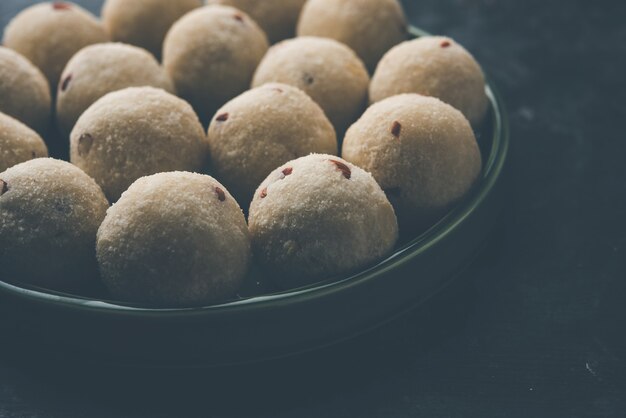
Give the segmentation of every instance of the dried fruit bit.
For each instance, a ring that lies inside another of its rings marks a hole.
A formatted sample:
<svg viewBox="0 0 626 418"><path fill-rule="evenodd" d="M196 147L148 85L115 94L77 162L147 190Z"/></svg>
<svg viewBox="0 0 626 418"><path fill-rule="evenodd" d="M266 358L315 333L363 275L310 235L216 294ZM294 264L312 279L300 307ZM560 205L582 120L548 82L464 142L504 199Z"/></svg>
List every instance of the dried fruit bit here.
<svg viewBox="0 0 626 418"><path fill-rule="evenodd" d="M346 179L350 179L351 177L351 171L349 167L345 164L339 161L333 160L328 160L332 163L335 164L338 170L340 170Z"/></svg>
<svg viewBox="0 0 626 418"><path fill-rule="evenodd" d="M394 121L392 126L391 133L397 138L399 138L401 133L402 127L402 126L398 121Z"/></svg>
<svg viewBox="0 0 626 418"><path fill-rule="evenodd" d="M31 158L34 159L36 158L36 153L35 151L31 151Z"/></svg>
<svg viewBox="0 0 626 418"><path fill-rule="evenodd" d="M228 120L229 119L229 115L228 113L225 113L221 114L216 117L216 121L220 122L224 122Z"/></svg>
<svg viewBox="0 0 626 418"><path fill-rule="evenodd" d="M78 152L79 156L83 157L89 154L89 152L93 144L93 137L88 133L84 133L79 137L78 146Z"/></svg>
<svg viewBox="0 0 626 418"><path fill-rule="evenodd" d="M282 178L283 178L292 174L293 170L293 168L291 167L286 167L282 172Z"/></svg>
<svg viewBox="0 0 626 418"><path fill-rule="evenodd" d="M68 74L63 80L61 84L61 91L63 92L67 90L72 79L72 74Z"/></svg>
<svg viewBox="0 0 626 418"><path fill-rule="evenodd" d="M215 191L218 197L219 201L223 202L226 200L226 196L224 190L219 187L215 187Z"/></svg>
<svg viewBox="0 0 626 418"><path fill-rule="evenodd" d="M313 76L310 74L306 73L303 75L303 79L306 85L311 85L313 84L315 80Z"/></svg>
<svg viewBox="0 0 626 418"><path fill-rule="evenodd" d="M440 45L441 45L442 48L446 48L451 46L451 42L447 40L443 40L445 41L442 41Z"/></svg>
<svg viewBox="0 0 626 418"><path fill-rule="evenodd" d="M267 197L268 192L267 191L267 187L263 189L260 194L260 198L263 199L266 197Z"/></svg>
<svg viewBox="0 0 626 418"><path fill-rule="evenodd" d="M53 2L52 5L53 9L56 10L67 10L71 9L71 5L67 3L63 2Z"/></svg>
<svg viewBox="0 0 626 418"><path fill-rule="evenodd" d="M235 20L236 20L243 23L244 21L244 16L239 13L238 13L233 16Z"/></svg>
<svg viewBox="0 0 626 418"><path fill-rule="evenodd" d="M283 89L277 87L273 87L272 90L277 91L275 92L283 93Z"/></svg>
<svg viewBox="0 0 626 418"><path fill-rule="evenodd" d="M4 194L8 191L8 185L5 181L0 179L0 196Z"/></svg>

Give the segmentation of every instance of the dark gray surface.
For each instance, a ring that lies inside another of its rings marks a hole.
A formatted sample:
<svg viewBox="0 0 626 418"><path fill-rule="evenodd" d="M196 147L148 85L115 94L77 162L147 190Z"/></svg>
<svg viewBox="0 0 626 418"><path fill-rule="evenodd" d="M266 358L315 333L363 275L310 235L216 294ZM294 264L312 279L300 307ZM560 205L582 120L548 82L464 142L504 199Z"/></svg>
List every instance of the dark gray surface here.
<svg viewBox="0 0 626 418"><path fill-rule="evenodd" d="M475 54L503 92L511 115L513 142L511 201L500 232L485 257L468 275L477 279L475 288L441 301L441 310L408 317L354 343L283 364L236 371L177 374L155 373L147 379L134 380L128 375L113 377L87 369L64 372L33 367L6 355L0 361L0 417L184 417L188 416L313 417L622 417L626 408L626 377L624 332L626 328L626 172L623 161L626 154L626 140L617 125L625 119L626 8L623 1L493 0L406 0L411 22L427 30L455 37ZM14 13L33 1L0 0L0 21L4 24ZM96 10L101 1L81 1Z"/></svg>

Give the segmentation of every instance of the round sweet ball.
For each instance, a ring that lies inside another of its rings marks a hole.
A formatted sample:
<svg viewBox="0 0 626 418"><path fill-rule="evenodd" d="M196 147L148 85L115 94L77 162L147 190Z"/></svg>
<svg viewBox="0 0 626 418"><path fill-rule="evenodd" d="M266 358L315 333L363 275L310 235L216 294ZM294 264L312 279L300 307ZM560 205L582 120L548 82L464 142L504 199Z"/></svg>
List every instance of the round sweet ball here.
<svg viewBox="0 0 626 418"><path fill-rule="evenodd" d="M314 37L300 37L275 44L268 52L256 71L253 82L254 87L270 82L278 82L292 85L303 90L321 106L339 134L343 133L358 117L366 105L369 76L363 63L350 48L334 40Z"/></svg>
<svg viewBox="0 0 626 418"><path fill-rule="evenodd" d="M33 65L29 60L11 49L0 46L0 111L19 120L42 134L46 133L50 123L51 105L50 90L46 79L38 68Z"/></svg>
<svg viewBox="0 0 626 418"><path fill-rule="evenodd" d="M282 40L294 37L298 19L303 6L307 0L265 0L261 1L257 0L209 0L209 4L221 4L235 7L249 14L261 27L266 33L271 43L275 43Z"/></svg>
<svg viewBox="0 0 626 418"><path fill-rule="evenodd" d="M36 132L17 120L0 112L0 172L1 172L15 165L29 160L48 156L48 150L43 140Z"/></svg>
<svg viewBox="0 0 626 418"><path fill-rule="evenodd" d="M43 72L47 79L52 90L56 89L63 69L71 57L83 47L93 44L108 41L108 36L99 20L94 16L76 4L56 1L36 4L20 12L8 25L5 29L3 42L5 46L15 50L25 56Z"/></svg>
<svg viewBox="0 0 626 418"><path fill-rule="evenodd" d="M163 89L169 92L173 92L173 87L171 82L163 69L153 56L143 49L126 44L116 43L103 43L86 47L77 53L68 63L63 73L57 96L57 117L59 128L68 135L81 114L97 100L108 93L130 87L150 86Z"/></svg>
<svg viewBox="0 0 626 418"><path fill-rule="evenodd" d="M350 46L361 58L372 72L381 57L393 46L407 39L408 35L407 21L401 3L397 0L309 0L304 6L299 22L297 31L299 36L318 36L331 38Z"/></svg>
<svg viewBox="0 0 626 418"><path fill-rule="evenodd" d="M335 156L315 154L286 163L274 171L260 186L256 193L250 209L249 224L254 256L282 288L295 288L367 267L389 254L394 247L398 237L398 228L394 209L377 183L369 173Z"/></svg>
<svg viewBox="0 0 626 418"><path fill-rule="evenodd" d="M111 201L117 200L126 189L138 178L156 173L179 170L200 171L208 156L208 145L203 127L189 104L182 100L162 90L149 87L134 87L110 93L97 101L79 118L70 136L70 160L95 179Z"/></svg>
<svg viewBox="0 0 626 418"><path fill-rule="evenodd" d="M453 205L466 196L476 182L481 171L481 156L471 125L459 111L435 98L406 93L384 100L370 107L361 118L348 130L343 145L343 158L371 173L385 191L395 208L403 231L407 233L419 232L428 227L444 215Z"/></svg>
<svg viewBox="0 0 626 418"><path fill-rule="evenodd" d="M337 154L337 141L335 131L320 107L302 91L289 85L270 83L261 87L251 90L232 100L218 111L209 128L208 134L212 166L216 174L242 203L249 203L258 185L277 167L293 159L314 153Z"/></svg>
<svg viewBox="0 0 626 418"><path fill-rule="evenodd" d="M249 234L243 213L236 201L221 184L209 176L182 172L170 172L157 174L137 180L109 210L97 234L97 256L103 281L114 297L124 301L136 302L161 307L189 307L224 300L235 296L247 272L251 256Z"/></svg>
<svg viewBox="0 0 626 418"><path fill-rule="evenodd" d="M248 89L255 70L268 48L268 42L265 34L249 16L235 8L225 6L211 5L194 10L176 22L168 33L164 42L163 63L174 84L177 93L192 104L204 122L208 122L218 108L225 103Z"/></svg>
<svg viewBox="0 0 626 418"><path fill-rule="evenodd" d="M156 57L161 57L163 41L169 29L177 20L190 11L203 5L202 0L106 0L102 9L102 18L105 27L113 41L123 42L141 47L149 51Z"/></svg>
<svg viewBox="0 0 626 418"><path fill-rule="evenodd" d="M64 290L98 277L95 253L96 233L109 205L98 185L82 171L69 163L52 159L43 158L32 160L16 165L0 174L0 259L3 280L26 283L54 290Z"/></svg>
<svg viewBox="0 0 626 418"><path fill-rule="evenodd" d="M489 102L485 88L485 77L480 66L469 52L450 38L433 36L426 36L400 44L388 52L381 61L372 79L370 87L370 101L373 103L398 94L413 93L436 97L453 106L462 112L473 126L478 126L483 120L489 108Z"/></svg>

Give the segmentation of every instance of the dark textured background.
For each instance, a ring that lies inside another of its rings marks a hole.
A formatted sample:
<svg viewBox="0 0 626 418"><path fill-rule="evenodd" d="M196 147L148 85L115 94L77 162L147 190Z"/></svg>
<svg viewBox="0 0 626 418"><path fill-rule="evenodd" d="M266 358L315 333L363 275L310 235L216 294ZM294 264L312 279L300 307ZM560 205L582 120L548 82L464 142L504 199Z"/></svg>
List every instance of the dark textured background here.
<svg viewBox="0 0 626 418"><path fill-rule="evenodd" d="M537 0L405 0L411 22L429 31L452 36L472 50L502 91L510 110L513 141L511 197L502 226L488 251L466 275L475 284L442 297L436 306L413 314L359 340L317 354L281 363L229 371L122 375L86 369L43 368L33 359L20 359L0 352L0 417L232 417L544 417L623 417L626 413L626 173L626 137L617 125L626 119L626 48L625 1ZM32 0L0 0L1 25ZM97 12L101 0L81 0L82 4Z"/></svg>

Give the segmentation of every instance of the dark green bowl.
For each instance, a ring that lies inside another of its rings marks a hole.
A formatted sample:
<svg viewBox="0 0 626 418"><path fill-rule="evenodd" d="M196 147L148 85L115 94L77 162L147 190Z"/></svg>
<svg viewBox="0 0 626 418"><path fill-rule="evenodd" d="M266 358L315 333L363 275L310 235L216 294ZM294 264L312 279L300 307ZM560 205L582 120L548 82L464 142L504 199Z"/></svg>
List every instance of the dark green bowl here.
<svg viewBox="0 0 626 418"><path fill-rule="evenodd" d="M0 282L0 324L9 331L4 338L70 359L79 358L120 365L170 367L209 367L260 361L323 347L362 333L410 309L420 305L453 283L459 274L477 255L494 227L502 205L504 188L502 179L509 147L508 125L503 104L490 82L487 88L492 105L489 120L479 134L479 141L486 161L481 181L472 195L427 232L400 247L393 255L373 267L347 278L303 289L244 299L224 304L190 309L147 309L110 303L105 301L36 290ZM420 36L426 33L413 28L413 35Z"/></svg>

